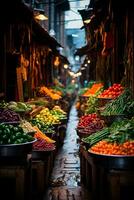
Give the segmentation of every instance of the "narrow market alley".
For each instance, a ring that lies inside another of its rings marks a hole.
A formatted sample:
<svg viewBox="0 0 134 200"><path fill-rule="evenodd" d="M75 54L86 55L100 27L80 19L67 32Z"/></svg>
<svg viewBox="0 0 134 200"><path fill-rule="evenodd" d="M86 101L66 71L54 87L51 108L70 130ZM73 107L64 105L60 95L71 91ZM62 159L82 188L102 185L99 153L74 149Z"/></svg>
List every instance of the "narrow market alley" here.
<svg viewBox="0 0 134 200"><path fill-rule="evenodd" d="M89 195L85 188L82 187L80 183L80 167L79 150L79 146L78 137L75 129L77 125L78 121L77 111L76 110L75 105L72 105L72 107L70 111L68 123L67 122L66 136L63 145L59 151L55 159L54 167L51 175L50 186L48 189L47 193L44 200L90 200Z"/></svg>
<svg viewBox="0 0 134 200"><path fill-rule="evenodd" d="M134 8L131 1L99 0L15 0L13 1L1 1L1 8L7 12L5 16L1 11L0 52L0 65L1 69L0 78L0 200L118 200L132 200L134 185Z"/></svg>

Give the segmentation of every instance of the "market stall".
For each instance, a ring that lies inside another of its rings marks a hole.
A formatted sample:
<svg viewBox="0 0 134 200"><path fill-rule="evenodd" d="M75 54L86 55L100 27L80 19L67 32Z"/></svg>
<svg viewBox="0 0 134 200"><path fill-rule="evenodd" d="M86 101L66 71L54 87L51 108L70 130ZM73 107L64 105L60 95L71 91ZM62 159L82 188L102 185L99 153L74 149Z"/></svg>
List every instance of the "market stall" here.
<svg viewBox="0 0 134 200"><path fill-rule="evenodd" d="M31 198L37 195L38 197L44 193L44 187L48 187L50 175L53 168L55 157L59 149L62 145L65 137L67 121L67 113L58 106L51 103L50 94L49 99L49 103L47 98L40 98L40 97L28 102L20 102L12 101L8 102L2 101L0 105L0 162L1 160L0 169L0 180L7 178L7 180L16 179L16 189L14 184L12 190L14 193L14 198L21 199ZM21 175L16 177L16 173L18 173Z"/></svg>
<svg viewBox="0 0 134 200"><path fill-rule="evenodd" d="M133 180L134 170L133 172L134 156L133 118L134 115L133 110L133 102L132 93L130 89L123 87L119 84L114 84L111 87L103 89L98 95L92 94L89 95L89 99L93 97L96 98L96 103L90 101L90 106L86 106L85 112L79 119L77 127L77 133L79 137L80 141L80 148L81 170L81 180L90 190L94 199L125 199L127 195L131 195L134 184ZM81 103L87 104L88 100ZM86 111L91 111L88 115Z"/></svg>

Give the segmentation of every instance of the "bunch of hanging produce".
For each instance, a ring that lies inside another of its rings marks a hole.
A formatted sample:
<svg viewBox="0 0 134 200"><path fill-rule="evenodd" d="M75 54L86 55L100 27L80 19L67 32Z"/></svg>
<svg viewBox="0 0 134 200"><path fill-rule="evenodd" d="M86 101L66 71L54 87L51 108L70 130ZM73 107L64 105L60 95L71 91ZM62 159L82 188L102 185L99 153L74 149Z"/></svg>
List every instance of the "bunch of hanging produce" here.
<svg viewBox="0 0 134 200"><path fill-rule="evenodd" d="M85 142L89 144L89 151L101 154L120 155L134 155L134 120L133 118L130 120L126 119L121 121L114 122L110 127L106 127L99 131L91 135L86 138L83 138L83 142Z"/></svg>
<svg viewBox="0 0 134 200"><path fill-rule="evenodd" d="M134 100L132 98L132 94L130 90L131 89L126 88L122 93L122 94L115 99L106 104L102 110L101 110L100 114L104 116L113 115L125 115L126 117L129 116L133 116L134 114Z"/></svg>

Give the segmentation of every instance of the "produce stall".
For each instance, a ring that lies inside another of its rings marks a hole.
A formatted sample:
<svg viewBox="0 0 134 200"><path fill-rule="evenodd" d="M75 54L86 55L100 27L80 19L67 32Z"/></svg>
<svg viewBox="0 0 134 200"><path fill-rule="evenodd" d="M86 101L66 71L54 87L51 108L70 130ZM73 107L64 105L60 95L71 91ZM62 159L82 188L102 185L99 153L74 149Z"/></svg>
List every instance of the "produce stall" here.
<svg viewBox="0 0 134 200"><path fill-rule="evenodd" d="M1 123L0 126L0 142L1 140L0 149L0 178L1 192L7 200L7 194L8 195L12 196L14 193L14 198L23 200L24 199L29 199L31 194L31 171L32 167L31 162L31 156L29 156L32 150L32 146L35 141L36 143L36 139L29 134L31 133L25 133L21 127L17 124L14 122L9 124L8 122L6 123ZM9 188L8 193L6 192L7 184ZM14 183L15 180L15 185Z"/></svg>
<svg viewBox="0 0 134 200"><path fill-rule="evenodd" d="M6 178L10 184L10 179L15 179L17 185L13 184L12 190L15 193L9 195L13 195L13 198L20 199L27 199L42 195L44 192L44 188L48 186L50 174L53 168L54 160L57 153L59 149L62 145L65 137L67 121L67 112L61 109L59 105L52 103L51 100L44 97L36 97L36 98L26 102L21 102L11 101L9 102L1 101L0 108L0 164L0 181L5 180L5 184L7 184ZM18 173L21 175L16 177L16 173ZM53 96L55 96L53 91Z"/></svg>
<svg viewBox="0 0 134 200"><path fill-rule="evenodd" d="M81 169L81 179L82 183L87 186L92 194L92 198L101 200L104 199L111 199L123 200L127 198L131 199L133 191L134 181L134 173L133 169L134 161L134 156L121 156L105 155L97 154L90 152L89 152L82 146L80 147Z"/></svg>
<svg viewBox="0 0 134 200"><path fill-rule="evenodd" d="M102 91L96 96L90 94L89 99L94 98L94 101L90 101L91 105L84 110L84 114L80 118L77 127L77 133L79 137L80 144L81 176L81 180L90 190L92 194L93 199L116 199L121 200L132 194L133 189L134 185L134 167L134 136L133 132L134 128L134 112L133 114L134 106L134 101L132 97L132 93L130 89L124 87L120 84L112 84L114 85ZM87 114L86 110L91 111Z"/></svg>
<svg viewBox="0 0 134 200"><path fill-rule="evenodd" d="M90 85L86 88L82 88L78 94L78 97L76 106L78 110L78 115L80 116L86 113L91 113L95 112L96 107L95 104L97 104L97 99L96 97L104 90L104 86L103 83L99 82L92 82L92 81L88 84Z"/></svg>

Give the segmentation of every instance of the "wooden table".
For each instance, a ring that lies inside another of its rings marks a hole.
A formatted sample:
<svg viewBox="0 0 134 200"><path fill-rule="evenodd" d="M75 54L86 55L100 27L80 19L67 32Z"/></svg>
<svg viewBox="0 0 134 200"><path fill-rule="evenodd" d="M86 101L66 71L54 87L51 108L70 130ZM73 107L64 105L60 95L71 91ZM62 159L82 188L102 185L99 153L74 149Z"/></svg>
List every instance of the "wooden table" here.
<svg viewBox="0 0 134 200"><path fill-rule="evenodd" d="M3 193L1 192L5 193L2 195L7 196L8 196L12 199L19 200L27 200L31 198L31 158L29 157L22 159L24 158L16 158L18 157L13 158L9 157L11 158L0 158L0 182L1 180L4 184L1 185L3 186L5 183L3 190L1 186L0 192ZM11 180L12 180L14 181L11 182ZM10 185L10 181L11 183Z"/></svg>

